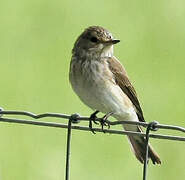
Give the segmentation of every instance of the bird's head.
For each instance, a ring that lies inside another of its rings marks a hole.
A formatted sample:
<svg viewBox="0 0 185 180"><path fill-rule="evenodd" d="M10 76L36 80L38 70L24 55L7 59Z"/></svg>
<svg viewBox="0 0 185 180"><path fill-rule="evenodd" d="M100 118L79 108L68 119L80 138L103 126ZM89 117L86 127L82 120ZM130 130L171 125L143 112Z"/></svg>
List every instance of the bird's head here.
<svg viewBox="0 0 185 180"><path fill-rule="evenodd" d="M73 51L73 54L78 54L91 53L96 54L102 57L111 56L113 55L113 45L121 41L119 40L114 39L111 33L107 30L102 27L98 26L90 26L78 37L74 45Z"/></svg>

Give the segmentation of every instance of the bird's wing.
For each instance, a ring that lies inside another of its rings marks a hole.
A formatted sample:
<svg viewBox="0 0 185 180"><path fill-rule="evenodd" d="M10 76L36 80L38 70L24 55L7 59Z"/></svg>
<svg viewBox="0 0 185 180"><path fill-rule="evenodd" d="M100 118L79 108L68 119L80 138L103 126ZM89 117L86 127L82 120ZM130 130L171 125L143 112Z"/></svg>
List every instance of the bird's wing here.
<svg viewBox="0 0 185 180"><path fill-rule="evenodd" d="M109 68L113 74L116 82L122 90L129 98L133 104L136 110L137 115L139 120L145 122L142 110L138 99L137 96L136 92L130 81L124 68L121 64L115 57L110 57L112 58L109 58L107 62L108 62Z"/></svg>

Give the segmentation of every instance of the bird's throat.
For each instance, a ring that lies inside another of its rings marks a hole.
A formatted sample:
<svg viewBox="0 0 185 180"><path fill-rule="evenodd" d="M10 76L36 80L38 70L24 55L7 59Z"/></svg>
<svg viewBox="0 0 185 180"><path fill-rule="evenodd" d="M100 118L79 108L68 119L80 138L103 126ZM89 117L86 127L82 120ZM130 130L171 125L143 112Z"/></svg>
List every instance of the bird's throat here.
<svg viewBox="0 0 185 180"><path fill-rule="evenodd" d="M103 58L107 57L105 58L109 57L112 57L113 55L113 45L109 46L108 46L104 48L103 49L101 55L102 59Z"/></svg>

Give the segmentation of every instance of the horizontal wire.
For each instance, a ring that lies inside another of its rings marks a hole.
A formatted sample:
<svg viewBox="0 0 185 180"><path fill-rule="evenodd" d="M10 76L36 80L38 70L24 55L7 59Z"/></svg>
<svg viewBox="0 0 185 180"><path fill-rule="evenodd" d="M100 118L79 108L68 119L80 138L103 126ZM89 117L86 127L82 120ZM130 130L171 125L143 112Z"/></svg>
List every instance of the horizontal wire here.
<svg viewBox="0 0 185 180"><path fill-rule="evenodd" d="M0 122L18 123L19 124L28 124L32 125L43 126L59 128L63 128L67 129L69 127L67 126L69 125L60 123L46 122L36 121L30 120L14 119L8 118L4 118L0 117ZM104 129L105 134L106 133L113 134L132 135L136 135L145 137L147 135L144 133L134 132L130 131L118 130ZM164 135L158 134L151 134L149 135L151 138L164 139L180 141L185 141L185 137L175 136ZM91 131L89 127L83 126L79 126L73 125L71 128L73 129L85 131ZM98 128L93 128L94 131L99 132L103 132L102 129Z"/></svg>
<svg viewBox="0 0 185 180"><path fill-rule="evenodd" d="M88 127L84 126L74 125L70 124L73 123L71 122L78 123L81 121L87 121L91 120L90 117L83 117L77 114L69 115L57 113L49 113L39 114L37 115L30 112L24 111L4 111L1 107L0 110L0 122L14 123L23 124L27 124L32 125L49 127L62 128L68 129L67 149L66 162L66 179L68 179L69 175L69 167L70 143L71 129L74 129L84 131L91 131L93 130ZM164 129L177 130L175 131L185 132L185 128L179 126L169 125L160 124L157 122L152 122L154 126L150 127L151 123L144 122L128 121L117 121L111 122L113 121L106 120L107 123L112 126L123 124L127 124L140 126L147 127L146 134L142 132L138 132L121 130L107 129L97 128L93 128L94 133L95 132L102 132L112 134L127 135L131 136L129 135L135 136L136 135L144 137L149 140L149 136L151 138L162 139L178 141L185 141L185 137L180 136L176 136L157 134L153 134L149 133L148 128L152 128L151 130ZM44 118L48 117L57 118L68 119L68 123L66 124L51 122L47 122L30 120L11 118L7 118L1 117L4 115L16 115L27 116L36 119ZM146 158L144 165L143 176L146 180L147 160L148 158ZM148 144L147 142L146 149L146 157L148 157ZM95 120L100 122L101 123L103 119L104 118L96 118Z"/></svg>
<svg viewBox="0 0 185 180"><path fill-rule="evenodd" d="M36 115L36 114L30 112L24 111L5 111L0 108L0 116L2 114L11 115L22 115L34 118L35 119L37 119L49 117L59 118L68 119L72 116L70 115L69 115L58 113L45 113ZM108 120L105 121L111 125L129 124L135 125L139 125L145 127L147 127L149 123L145 122L131 121L118 121L112 122ZM169 125L159 124L159 123L155 125L156 128L163 129L177 130L178 131L185 132L185 128L179 126ZM76 118L76 120L87 121L88 121L91 119L88 117L78 115L80 116ZM100 122L102 119L103 118L98 118L95 120Z"/></svg>

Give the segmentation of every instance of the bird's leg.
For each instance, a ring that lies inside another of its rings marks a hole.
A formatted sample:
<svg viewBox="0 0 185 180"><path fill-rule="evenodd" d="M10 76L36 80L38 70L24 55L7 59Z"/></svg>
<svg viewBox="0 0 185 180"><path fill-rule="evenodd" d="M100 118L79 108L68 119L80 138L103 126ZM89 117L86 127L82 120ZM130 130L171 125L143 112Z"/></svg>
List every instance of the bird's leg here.
<svg viewBox="0 0 185 180"><path fill-rule="evenodd" d="M108 118L113 114L115 113L112 112L110 112L105 115L103 117L100 122L101 126L103 132L105 133L104 128L104 126L107 126L109 130L110 126L110 125L107 121Z"/></svg>
<svg viewBox="0 0 185 180"><path fill-rule="evenodd" d="M90 117L91 121L92 121L96 124L98 124L98 122L96 122L97 116L96 116L99 112L97 109L95 112L90 115Z"/></svg>
<svg viewBox="0 0 185 180"><path fill-rule="evenodd" d="M96 124L98 124L98 122L96 122L97 116L95 115L99 113L99 112L97 109L95 112L90 115L89 122L89 127L93 134L96 134L93 129L92 126L92 122Z"/></svg>

